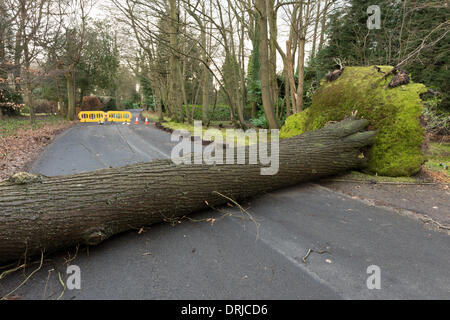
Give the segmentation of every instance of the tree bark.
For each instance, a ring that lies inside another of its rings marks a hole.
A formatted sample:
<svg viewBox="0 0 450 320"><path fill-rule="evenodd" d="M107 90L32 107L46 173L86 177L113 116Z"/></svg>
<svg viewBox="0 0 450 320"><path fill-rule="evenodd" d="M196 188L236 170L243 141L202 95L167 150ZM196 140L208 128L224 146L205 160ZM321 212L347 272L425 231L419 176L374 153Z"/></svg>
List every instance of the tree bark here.
<svg viewBox="0 0 450 320"><path fill-rule="evenodd" d="M180 70L180 60L179 53L177 52L179 43L178 39L179 27L179 11L178 2L175 0L169 0L169 21L168 25L170 49L169 66L169 86L168 107L172 110L175 122L184 122L182 99L180 96L181 87Z"/></svg>
<svg viewBox="0 0 450 320"><path fill-rule="evenodd" d="M328 0L325 0L323 10L321 14L322 15L321 20L320 37L318 50L320 51L322 48L324 44L325 38L326 29L327 25L326 24L327 18L328 4L329 6Z"/></svg>
<svg viewBox="0 0 450 320"><path fill-rule="evenodd" d="M297 92L296 109L296 113L301 112L303 109L303 102L304 80L304 64L305 48L305 44L306 40L304 38L300 38L299 40L298 59L298 83Z"/></svg>
<svg viewBox="0 0 450 320"><path fill-rule="evenodd" d="M292 113L297 113L296 108L297 99L296 94L296 89L294 73L294 58L291 49L291 44L290 40L286 40L286 65L288 80L288 85L290 88L289 92L290 91L292 102Z"/></svg>
<svg viewBox="0 0 450 320"><path fill-rule="evenodd" d="M64 103L62 94L62 90L59 79L58 80L59 76L56 76L55 79L57 92L59 108L58 112L62 117L66 117L67 113L67 107Z"/></svg>
<svg viewBox="0 0 450 320"><path fill-rule="evenodd" d="M160 88L156 88L153 90L155 97L155 106L157 115L160 122L164 120L164 118L161 101L161 95Z"/></svg>
<svg viewBox="0 0 450 320"><path fill-rule="evenodd" d="M169 159L66 176L48 177L23 173L16 174L0 184L0 263L20 258L26 253L28 257L44 251L49 252L81 243L94 246L115 234L161 221L176 221L180 217L199 210L229 202L221 194L237 201L279 188L336 174L361 167L366 162L360 151L372 143L375 132L362 130L369 124L364 120L348 120L328 125L321 129L279 141L279 172L274 175L261 175L262 164L224 164L220 165L188 164L176 165Z"/></svg>
<svg viewBox="0 0 450 320"><path fill-rule="evenodd" d="M268 40L267 19L266 4L264 0L256 0L255 5L260 15L259 31L260 41L259 45L260 57L260 63L261 65L260 70L261 86L263 107L270 129L277 129L279 126L276 119L274 111L274 103L271 90L270 81L269 51L268 48L269 43Z"/></svg>
<svg viewBox="0 0 450 320"><path fill-rule="evenodd" d="M36 122L36 117L35 115L33 101L31 84L28 82L30 81L28 76L26 74L25 79L25 88L23 96L24 96L24 101L29 110L31 124Z"/></svg>
<svg viewBox="0 0 450 320"><path fill-rule="evenodd" d="M316 15L314 23L314 29L313 36L312 47L311 56L314 58L316 51L317 37L319 20L320 18L320 12L321 0L317 1L316 10Z"/></svg>
<svg viewBox="0 0 450 320"><path fill-rule="evenodd" d="M197 19L200 28L201 34L202 54L202 58L204 62L202 66L202 120L205 124L208 121L209 109L210 100L209 102L210 85L209 64L208 47L207 42L206 25L201 19ZM205 6L203 3L202 10L204 16L205 14Z"/></svg>
<svg viewBox="0 0 450 320"><path fill-rule="evenodd" d="M283 72L284 77L285 95L285 102L286 112L285 110L286 117L290 116L292 111L291 104L290 87L288 73L286 65Z"/></svg>
<svg viewBox="0 0 450 320"><path fill-rule="evenodd" d="M277 78L277 64L276 53L277 55L276 43L278 40L277 33L278 35L277 20L277 11L275 8L275 0L268 0L267 3L267 10L269 33L270 37L269 44L269 58L270 68L269 66L270 81L271 95L273 103L278 107L279 93L278 83Z"/></svg>
<svg viewBox="0 0 450 320"><path fill-rule="evenodd" d="M66 116L67 120L73 121L75 118L75 108L74 81L73 72L70 68L65 74L67 90L67 96L68 100L67 105L67 114Z"/></svg>

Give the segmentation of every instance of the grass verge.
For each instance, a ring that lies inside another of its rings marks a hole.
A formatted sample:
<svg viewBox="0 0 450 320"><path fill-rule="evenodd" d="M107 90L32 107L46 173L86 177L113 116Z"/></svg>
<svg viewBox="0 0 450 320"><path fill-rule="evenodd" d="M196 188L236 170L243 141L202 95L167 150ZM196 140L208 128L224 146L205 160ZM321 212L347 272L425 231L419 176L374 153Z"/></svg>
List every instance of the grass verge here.
<svg viewBox="0 0 450 320"><path fill-rule="evenodd" d="M58 115L48 115L44 116L38 116L35 123L33 125L28 117L17 117L0 120L0 136L2 137L13 136L17 134L18 130L35 130L43 127L49 125L51 126L65 122L68 122L64 118Z"/></svg>

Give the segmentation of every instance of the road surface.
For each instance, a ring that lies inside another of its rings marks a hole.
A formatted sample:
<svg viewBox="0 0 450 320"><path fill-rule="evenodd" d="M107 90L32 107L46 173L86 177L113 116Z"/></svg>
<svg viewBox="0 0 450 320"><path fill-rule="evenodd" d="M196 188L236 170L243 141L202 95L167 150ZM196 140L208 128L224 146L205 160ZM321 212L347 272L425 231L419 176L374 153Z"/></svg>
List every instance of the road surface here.
<svg viewBox="0 0 450 320"><path fill-rule="evenodd" d="M315 184L305 184L264 195L245 204L254 219L250 220L235 210L232 216L223 218L218 212L206 211L191 215L192 219L201 222L187 221L175 226L161 224L115 236L99 246L81 250L70 264L79 266L81 271L81 289L65 290L62 299L450 299L450 237L445 233L426 229L420 222L387 209L369 205ZM117 124L113 125L79 124L57 137L32 167L33 172L49 175L66 174L140 162L169 156L173 145L168 134L150 126ZM52 256L32 278L14 293L25 299L57 299L63 290L58 279L58 271L64 280L67 276L64 260L73 257L75 249L71 249ZM0 297L17 287L37 265L31 265L26 271L13 274L0 281ZM380 268L381 289L367 289L368 267L374 265ZM314 249L303 263L302 259L310 249ZM204 220L212 217L218 219L213 223Z"/></svg>

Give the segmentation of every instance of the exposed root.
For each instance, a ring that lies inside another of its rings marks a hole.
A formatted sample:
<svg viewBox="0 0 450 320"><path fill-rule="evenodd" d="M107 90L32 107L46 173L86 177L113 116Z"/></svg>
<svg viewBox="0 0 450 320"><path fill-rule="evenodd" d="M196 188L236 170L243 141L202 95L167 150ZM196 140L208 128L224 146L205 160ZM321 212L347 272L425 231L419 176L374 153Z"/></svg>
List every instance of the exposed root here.
<svg viewBox="0 0 450 320"><path fill-rule="evenodd" d="M20 265L15 268L7 270L0 274L0 280L1 280L9 274L19 270L23 268L25 268L25 263Z"/></svg>
<svg viewBox="0 0 450 320"><path fill-rule="evenodd" d="M78 254L79 246L79 244L77 244L75 253L73 257L70 256L70 252L68 252L68 256L67 260L65 257L64 260L65 260L64 264L67 265L72 261L76 259Z"/></svg>
<svg viewBox="0 0 450 320"><path fill-rule="evenodd" d="M26 278L22 283L10 292L1 298L0 300L7 300L9 296L10 296L25 284L33 275L41 269L43 264L44 258L44 253L45 252L41 251L41 257L39 266L32 272Z"/></svg>
<svg viewBox="0 0 450 320"><path fill-rule="evenodd" d="M66 285L64 281L62 279L61 273L57 270L58 275L58 279L60 283L63 288L62 291L58 297L57 300L60 300L64 294L66 290Z"/></svg>
<svg viewBox="0 0 450 320"><path fill-rule="evenodd" d="M51 272L55 270L56 269L50 269L49 271L48 269L48 274L44 288L42 298L45 299L46 297L46 293L48 284L51 274Z"/></svg>

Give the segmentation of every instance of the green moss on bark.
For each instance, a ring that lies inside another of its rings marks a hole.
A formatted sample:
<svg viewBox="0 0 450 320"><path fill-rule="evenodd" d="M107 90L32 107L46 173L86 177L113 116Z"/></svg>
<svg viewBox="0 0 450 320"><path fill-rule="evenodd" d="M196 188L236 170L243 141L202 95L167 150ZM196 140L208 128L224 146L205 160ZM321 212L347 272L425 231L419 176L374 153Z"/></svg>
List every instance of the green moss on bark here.
<svg viewBox="0 0 450 320"><path fill-rule="evenodd" d="M351 116L352 112L358 110L357 117L368 119L370 123L369 129L377 131L374 144L369 153L368 172L386 176L409 176L418 172L424 159L420 146L423 140L424 131L420 124L420 117L423 107L419 94L426 91L425 85L412 82L392 89L387 88L392 76L384 80L384 74L391 70L391 66L380 66L381 73L373 66L370 67L346 67L340 77L332 82L322 81L321 85L314 95L312 105L304 111L287 118L285 125L281 128L280 138L286 138L323 127L328 121L338 121Z"/></svg>

